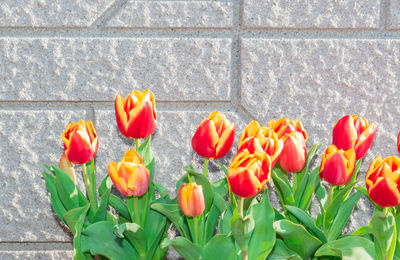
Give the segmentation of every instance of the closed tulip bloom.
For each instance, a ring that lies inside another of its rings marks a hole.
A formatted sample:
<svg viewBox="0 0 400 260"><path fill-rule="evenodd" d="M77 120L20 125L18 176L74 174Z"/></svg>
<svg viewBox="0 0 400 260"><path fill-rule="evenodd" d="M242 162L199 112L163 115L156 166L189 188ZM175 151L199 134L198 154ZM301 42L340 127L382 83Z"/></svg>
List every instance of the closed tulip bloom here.
<svg viewBox="0 0 400 260"><path fill-rule="evenodd" d="M156 127L156 122L157 116L155 108L155 102L153 93L147 89L141 92L134 90L124 99L119 93L116 97L115 102L115 110L118 128L123 135L129 138L145 138L152 134Z"/></svg>
<svg viewBox="0 0 400 260"><path fill-rule="evenodd" d="M213 111L207 118L201 122L196 131L192 139L192 146L195 152L199 155L208 158L214 159L224 157L228 153L232 146L235 136L236 130L236 126L234 123L230 123L223 114L217 111Z"/></svg>
<svg viewBox="0 0 400 260"><path fill-rule="evenodd" d="M279 139L283 138L286 134L289 134L293 132L298 132L302 134L305 142L308 139L307 134L302 124L299 120L291 120L287 118L282 118L277 121L273 120L269 121L267 126L275 131L278 135Z"/></svg>
<svg viewBox="0 0 400 260"><path fill-rule="evenodd" d="M340 185L344 185L348 183L352 176L354 171L356 159L355 151L352 148L346 151L338 149L335 145L328 146L323 155L319 173L321 178L322 179L335 186Z"/></svg>
<svg viewBox="0 0 400 260"><path fill-rule="evenodd" d="M74 183L76 183L76 179L75 172L74 168L72 164L68 159L66 153L63 153L60 159L59 166L59 168L65 172L71 179Z"/></svg>
<svg viewBox="0 0 400 260"><path fill-rule="evenodd" d="M192 182L187 183L189 184L182 184L179 190L178 195L178 200L179 206L183 213L188 217L194 217L198 216L202 214L205 208L205 203L202 188L202 186Z"/></svg>
<svg viewBox="0 0 400 260"><path fill-rule="evenodd" d="M245 149L249 150L250 153L254 153L257 152L261 153L265 153L270 156L271 162L271 167L272 169L278 160L283 148L283 141L279 139L277 134L270 128L266 127L261 127L258 121L251 121L243 131L238 144L238 148L237 152L239 153Z"/></svg>
<svg viewBox="0 0 400 260"><path fill-rule="evenodd" d="M333 127L333 136L332 143L340 149L347 150L351 148L355 149L356 155L356 160L361 159L366 153L370 147L375 137L377 126L375 123L368 125L367 120L361 117L353 115L346 115L340 119Z"/></svg>
<svg viewBox="0 0 400 260"><path fill-rule="evenodd" d="M143 163L142 159L137 152L133 149L129 149L125 154L122 160L118 164L115 162L110 162L108 166L108 171L109 175L115 186L123 195L128 196L141 196L147 192L149 184L150 176L149 171Z"/></svg>
<svg viewBox="0 0 400 260"><path fill-rule="evenodd" d="M245 149L234 157L228 169L228 173L227 175L230 187L233 193L241 197L252 197L256 195L265 185L268 181L270 177L271 169L271 160L269 156L264 153L257 153L259 152L251 153L246 149Z"/></svg>
<svg viewBox="0 0 400 260"><path fill-rule="evenodd" d="M64 143L65 153L69 161L75 164L83 164L91 161L96 154L98 149L98 140L96 131L93 123L89 120L85 122L81 120L77 123L71 122L68 124L61 137Z"/></svg>
<svg viewBox="0 0 400 260"><path fill-rule="evenodd" d="M368 193L371 199L377 204L382 207L393 207L399 204L400 202L400 159L399 157L393 156L383 159L378 155L371 163L367 172L366 177L366 185Z"/></svg>
<svg viewBox="0 0 400 260"><path fill-rule="evenodd" d="M283 169L289 172L297 172L301 171L304 167L306 163L307 155L307 150L306 146L305 141L301 132L293 132L286 135L282 138L284 145L282 152L279 159L280 164Z"/></svg>

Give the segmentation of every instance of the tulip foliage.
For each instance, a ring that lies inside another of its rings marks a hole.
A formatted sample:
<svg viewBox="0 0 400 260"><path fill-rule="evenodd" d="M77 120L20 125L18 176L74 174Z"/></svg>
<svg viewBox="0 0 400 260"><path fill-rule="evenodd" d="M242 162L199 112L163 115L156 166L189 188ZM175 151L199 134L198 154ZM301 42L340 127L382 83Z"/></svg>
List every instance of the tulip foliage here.
<svg viewBox="0 0 400 260"><path fill-rule="evenodd" d="M321 145L308 146L309 139L305 129L300 121L286 118L270 121L265 127L256 121L251 121L243 130L237 143L237 149L228 166L218 160L227 155L233 146L236 134L236 124L232 122L222 113L215 111L202 121L194 132L191 142L193 149L204 161L203 169L197 169L191 165L183 167L185 174L176 182L176 196L172 197L164 186L154 181L154 176L161 165L154 165L155 159L151 147L151 136L157 125L157 116L154 95L149 90L139 91L134 90L125 98L118 94L115 100L116 123L123 137L135 139L136 145L126 151L122 158L109 158L108 171L98 187L96 179L100 175L95 172L95 157L100 144L95 127L91 121L68 124L61 137L65 149L60 158L59 167L45 165L47 171L42 174L45 180L54 212L73 234L73 259L164 259L169 246L186 259L192 260L205 259L260 259L400 259L400 158L394 155L383 159L379 155L371 162L365 178L365 184L359 180L358 174L363 158L372 145L378 125L358 116L350 115L340 118L332 129L332 144L326 147L320 160L317 159ZM374 206L374 212L369 225L360 227L353 234L345 234L344 230L360 197L365 196ZM220 170L221 179L211 182L208 172L209 161ZM270 198L275 192L281 205L272 206ZM82 165L82 179L77 176L76 165ZM400 133L396 144L400 153ZM84 192L79 188L84 183Z"/></svg>

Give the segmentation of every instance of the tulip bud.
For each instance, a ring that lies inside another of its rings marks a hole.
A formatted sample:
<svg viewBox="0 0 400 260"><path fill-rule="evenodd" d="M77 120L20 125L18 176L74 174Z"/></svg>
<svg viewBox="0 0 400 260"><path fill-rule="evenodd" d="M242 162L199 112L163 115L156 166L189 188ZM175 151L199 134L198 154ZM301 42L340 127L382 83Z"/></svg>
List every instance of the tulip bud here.
<svg viewBox="0 0 400 260"><path fill-rule="evenodd" d="M333 135L332 142L337 148L345 150L352 148L356 151L356 160L361 159L366 153L370 147L375 137L377 126L375 123L368 125L367 120L361 117L353 115L346 115L340 119L333 127Z"/></svg>
<svg viewBox="0 0 400 260"><path fill-rule="evenodd" d="M270 177L271 169L271 160L269 156L264 153L260 153L256 152L252 154L246 149L245 149L234 157L228 169L228 178L229 184L233 193L241 197L252 197L256 195L265 185L268 181Z"/></svg>
<svg viewBox="0 0 400 260"><path fill-rule="evenodd" d="M307 155L307 151L305 141L302 134L299 132L293 132L286 135L282 138L284 145L279 161L282 168L289 172L297 172L301 171L304 167L306 163Z"/></svg>
<svg viewBox="0 0 400 260"><path fill-rule="evenodd" d="M182 184L179 190L178 195L178 200L179 206L183 213L188 217L194 217L198 216L202 214L205 208L205 203L202 188L202 186L192 182L187 183L189 184Z"/></svg>
<svg viewBox="0 0 400 260"><path fill-rule="evenodd" d="M277 134L270 128L266 127L260 127L259 122L255 121L251 121L243 131L240 138L238 145L237 153L239 153L245 149L249 150L250 153L254 153L256 152L261 153L265 153L270 156L271 161L271 167L272 169L278 160L283 148L283 141L279 139Z"/></svg>
<svg viewBox="0 0 400 260"><path fill-rule="evenodd" d="M118 164L115 162L110 162L108 166L108 171L109 175L115 186L123 195L128 196L141 196L147 192L149 184L150 176L149 171L143 163L142 159L137 152L133 149L129 149L125 154L122 160Z"/></svg>
<svg viewBox="0 0 400 260"><path fill-rule="evenodd" d="M289 134L293 132L298 132L302 134L305 142L308 138L306 132L303 127L302 123L298 120L291 120L287 118L282 118L277 121L273 120L270 120L267 126L275 131L278 135L279 139L283 138L286 134Z"/></svg>
<svg viewBox="0 0 400 260"><path fill-rule="evenodd" d="M348 183L352 176L354 171L356 159L355 151L352 148L346 151L337 149L337 147L333 145L328 146L323 155L321 164L320 169L320 177L332 185L344 185Z"/></svg>
<svg viewBox="0 0 400 260"><path fill-rule="evenodd" d="M371 200L377 204L382 207L392 207L397 206L400 202L400 158L395 156L388 157L383 160L380 156L377 156L371 163L367 172L366 177L366 187Z"/></svg>
<svg viewBox="0 0 400 260"><path fill-rule="evenodd" d="M96 154L98 149L98 140L96 131L93 123L89 120L85 122L81 120L77 123L71 122L68 124L61 137L64 143L65 153L69 161L75 164L83 164L91 161Z"/></svg>
<svg viewBox="0 0 400 260"><path fill-rule="evenodd" d="M195 152L199 155L208 158L214 159L224 157L228 153L232 146L234 139L236 131L236 126L234 123L230 123L226 118L226 116L222 114L217 111L214 111L199 125L192 139L192 146Z"/></svg>
<svg viewBox="0 0 400 260"><path fill-rule="evenodd" d="M115 102L115 110L118 128L123 135L129 138L145 138L152 134L156 127L156 122L157 116L155 108L155 102L153 93L147 89L141 92L134 90L124 99L119 93L116 97Z"/></svg>
<svg viewBox="0 0 400 260"><path fill-rule="evenodd" d="M59 168L65 172L71 179L76 185L76 179L75 172L74 168L72 164L68 159L66 153L63 153L60 159L59 166Z"/></svg>

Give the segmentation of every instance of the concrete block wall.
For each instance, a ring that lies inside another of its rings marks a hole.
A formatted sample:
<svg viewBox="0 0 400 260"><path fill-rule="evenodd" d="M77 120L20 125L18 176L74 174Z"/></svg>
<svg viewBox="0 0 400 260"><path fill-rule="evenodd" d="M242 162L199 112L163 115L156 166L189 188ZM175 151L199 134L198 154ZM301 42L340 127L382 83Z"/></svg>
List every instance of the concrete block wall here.
<svg viewBox="0 0 400 260"><path fill-rule="evenodd" d="M157 98L158 126L153 138L153 147L156 154L156 179L173 192L174 182L183 174L182 167L191 163L200 168L202 161L191 149L191 136L202 119L215 109L221 111L238 124L238 134L250 120L257 119L263 124L284 116L302 121L310 137L308 144L322 143L322 151L330 142L332 125L344 114L357 114L379 124L376 139L363 164L361 178L375 155L388 156L397 154L395 142L400 126L400 2L396 0L182 0L23 0L19 1L5 0L0 2L0 145L2 153L0 157L0 185L2 192L0 203L0 259L64 259L72 257L71 235L61 226L50 205L49 196L40 173L44 170L41 163L56 164L62 152L61 134L68 122L83 119L94 121L100 138L100 146L96 160L99 179L104 178L108 161L119 160L132 144L118 133L112 103L117 92L126 95L133 89L151 89ZM363 200L358 205L348 227L349 231L366 224L372 213L369 202ZM222 177L215 163L210 164L212 179ZM223 161L227 165L233 155L232 151ZM172 260L177 255L170 254Z"/></svg>

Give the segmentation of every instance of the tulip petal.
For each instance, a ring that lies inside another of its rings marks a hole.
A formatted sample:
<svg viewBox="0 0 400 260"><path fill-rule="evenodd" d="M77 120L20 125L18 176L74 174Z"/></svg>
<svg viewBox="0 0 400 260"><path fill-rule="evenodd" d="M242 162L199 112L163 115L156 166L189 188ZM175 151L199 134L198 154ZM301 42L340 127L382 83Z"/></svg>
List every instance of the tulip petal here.
<svg viewBox="0 0 400 260"><path fill-rule="evenodd" d="M130 195L127 190L127 182L122 178L118 175L117 168L117 164L114 162L110 162L108 166L108 173L114 185L118 190L120 192L124 195L126 196L130 196Z"/></svg>
<svg viewBox="0 0 400 260"><path fill-rule="evenodd" d="M115 103L115 110L117 122L118 127L121 133L125 136L127 136L128 116L124 108L125 108L125 102L124 98L120 95L119 94L116 96Z"/></svg>
<svg viewBox="0 0 400 260"><path fill-rule="evenodd" d="M141 196L147 192L149 185L149 181L150 175L148 169L143 165L131 163L124 163L123 165L123 169L129 172L128 183L128 191L131 195L136 196Z"/></svg>
<svg viewBox="0 0 400 260"><path fill-rule="evenodd" d="M377 126L374 122L368 126L368 127L359 137L357 143L355 147L356 156L356 160L358 160L362 158L366 154L372 143L374 139L376 134Z"/></svg>
<svg viewBox="0 0 400 260"><path fill-rule="evenodd" d="M392 207L397 206L400 202L400 193L399 191L396 183L389 179L381 177L378 177L377 181L373 186L372 185L368 191L370 198L377 204L382 207Z"/></svg>
<svg viewBox="0 0 400 260"><path fill-rule="evenodd" d="M262 187L260 182L254 174L248 169L242 167L238 168L228 169L228 178L229 184L233 193L241 197L250 197L254 196L260 191Z"/></svg>
<svg viewBox="0 0 400 260"><path fill-rule="evenodd" d="M337 122L333 128L333 135L332 142L337 148L341 149L346 150L350 149L354 147L358 138L357 131L355 127L354 126L353 118L348 115L343 117Z"/></svg>
<svg viewBox="0 0 400 260"><path fill-rule="evenodd" d="M201 156L208 158L214 158L216 154L216 145L218 144L219 138L219 137L216 131L214 124L211 120L207 119L200 124L195 133L192 139L192 146L195 151Z"/></svg>
<svg viewBox="0 0 400 260"><path fill-rule="evenodd" d="M94 152L93 152L89 137L87 134L86 130L82 129L81 130L82 126L78 126L77 130L73 133L67 150L66 151L67 156L70 161L75 164L81 164L89 162L94 156Z"/></svg>
<svg viewBox="0 0 400 260"><path fill-rule="evenodd" d="M231 148L233 144L236 132L236 125L232 122L223 132L217 144L216 149L216 154L214 159L223 157L228 153Z"/></svg>
<svg viewBox="0 0 400 260"><path fill-rule="evenodd" d="M301 134L296 131L293 135L289 135L285 140L283 149L279 160L281 165L283 169L289 172L298 172L302 170L306 164L306 160L307 152L305 147L304 140Z"/></svg>
<svg viewBox="0 0 400 260"><path fill-rule="evenodd" d="M143 103L142 103L129 112L129 119L127 131L127 136L131 138L145 138L152 134L156 127L156 121L153 115L152 102L148 101Z"/></svg>
<svg viewBox="0 0 400 260"><path fill-rule="evenodd" d="M320 173L321 178L323 179L332 185L336 186L337 185L344 185L347 177L346 167L347 161L341 153L335 153L334 155L328 156L324 162L323 169Z"/></svg>
<svg viewBox="0 0 400 260"><path fill-rule="evenodd" d="M190 197L188 199L188 208L190 216L198 216L202 214L205 208L205 203L201 185L194 185L194 186L190 195L189 194Z"/></svg>

